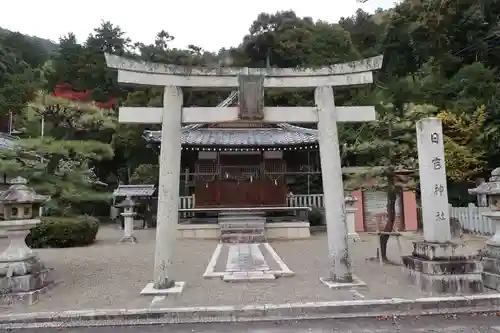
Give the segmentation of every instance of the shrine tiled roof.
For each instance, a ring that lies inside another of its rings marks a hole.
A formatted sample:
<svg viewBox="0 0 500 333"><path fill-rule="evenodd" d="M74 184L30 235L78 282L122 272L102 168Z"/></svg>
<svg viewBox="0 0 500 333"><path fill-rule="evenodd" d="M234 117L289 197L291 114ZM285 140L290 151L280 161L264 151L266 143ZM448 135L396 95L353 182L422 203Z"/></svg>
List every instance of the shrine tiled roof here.
<svg viewBox="0 0 500 333"><path fill-rule="evenodd" d="M113 195L115 197L139 197L152 196L155 191L155 185L120 185L114 190Z"/></svg>
<svg viewBox="0 0 500 333"><path fill-rule="evenodd" d="M207 128L202 125L190 125L182 127L181 136L181 145L202 146L277 146L298 145L311 144L316 143L318 139L317 130L300 127L287 124L279 124L275 127L269 128ZM161 143L161 131L144 131L144 137L148 142L157 143Z"/></svg>

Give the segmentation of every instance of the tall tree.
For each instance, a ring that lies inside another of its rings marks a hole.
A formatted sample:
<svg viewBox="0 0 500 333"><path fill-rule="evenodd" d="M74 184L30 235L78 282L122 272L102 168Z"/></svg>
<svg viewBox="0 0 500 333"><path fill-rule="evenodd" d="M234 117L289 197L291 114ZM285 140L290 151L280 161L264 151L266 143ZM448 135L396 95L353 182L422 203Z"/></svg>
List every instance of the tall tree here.
<svg viewBox="0 0 500 333"><path fill-rule="evenodd" d="M108 142L112 136L110 130L114 128L116 122L111 115L91 104L86 104L67 100L40 93L25 111L27 122L39 122L42 116L46 125L44 138L37 137L39 133L26 133L35 139L23 139L16 142L15 148L9 151L3 151L0 157L0 170L11 174L24 176L36 188L42 193L53 196L53 208L59 214L67 214L73 211L72 207L80 203L90 201L99 201L109 199L109 193L97 188L98 181L92 167L92 163L104 159L109 159L114 155L110 143L95 140L102 137L102 133L108 131Z"/></svg>
<svg viewBox="0 0 500 333"><path fill-rule="evenodd" d="M435 115L437 109L431 106L407 104L399 106L391 103L380 103L377 108L378 118L376 122L369 122L361 134L362 140L347 144L348 151L362 156L366 164L373 166L368 172L356 175L348 181L349 187L382 190L387 192L387 220L380 238L381 250L380 254L383 260L387 261L387 242L394 227L396 216L395 204L398 196L405 189L415 187L414 176L417 169L416 139L415 130L416 122L424 117Z"/></svg>
<svg viewBox="0 0 500 333"><path fill-rule="evenodd" d="M11 114L17 117L28 102L32 99L37 88L35 80L36 74L34 70L24 61L13 53L9 51L0 44L0 131L5 133L9 131Z"/></svg>

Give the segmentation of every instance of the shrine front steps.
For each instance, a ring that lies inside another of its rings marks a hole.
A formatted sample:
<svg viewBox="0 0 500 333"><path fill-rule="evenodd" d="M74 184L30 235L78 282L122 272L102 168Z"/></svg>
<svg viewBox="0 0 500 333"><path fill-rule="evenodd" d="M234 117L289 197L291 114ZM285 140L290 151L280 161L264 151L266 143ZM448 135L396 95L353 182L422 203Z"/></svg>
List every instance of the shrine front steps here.
<svg viewBox="0 0 500 333"><path fill-rule="evenodd" d="M262 243L266 242L266 240L265 233L228 233L224 234L221 234L221 243L234 243L232 244L241 243Z"/></svg>
<svg viewBox="0 0 500 333"><path fill-rule="evenodd" d="M221 243L260 243L266 241L265 232L265 226L266 218L264 212L225 212L219 214L218 220L221 232Z"/></svg>

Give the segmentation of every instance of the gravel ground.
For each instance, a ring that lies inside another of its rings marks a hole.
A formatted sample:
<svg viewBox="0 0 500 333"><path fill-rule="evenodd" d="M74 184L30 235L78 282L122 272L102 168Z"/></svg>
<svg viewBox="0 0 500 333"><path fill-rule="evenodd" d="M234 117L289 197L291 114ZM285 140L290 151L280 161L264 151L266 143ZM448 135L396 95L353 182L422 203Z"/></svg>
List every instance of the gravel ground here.
<svg viewBox="0 0 500 333"><path fill-rule="evenodd" d="M49 249L37 250L41 259L49 266L55 269L62 281L36 304L29 306L16 306L10 309L0 308L0 313L22 312L116 308L142 308L150 306L152 297L139 296L140 290L151 280L153 272L153 257L155 233L153 229L135 231L139 244L116 244L123 234L120 230L107 226L100 229L97 243L90 247L66 249ZM359 299L360 295L355 295L348 290L333 291L322 285L318 278L328 274L327 241L324 233L306 240L294 241L273 242L272 246L294 273L295 277L283 277L271 282L241 283L225 283L217 279L208 280L201 278L217 244L216 240L180 240L176 242L174 261L172 269L173 278L188 282L182 295L155 303L154 307L229 305L300 302L346 300ZM358 290L366 299L399 297L404 298L415 298L425 296L413 286L406 282L401 267L389 265L380 266L377 261L367 261L366 258L375 255L375 244L372 236L362 235L362 241L354 243L351 250L354 273L368 284L368 288ZM485 240L473 238L465 238L472 252L483 246ZM390 240L389 245L390 260L398 261L399 256L395 240ZM411 253L411 238L419 238L418 234L403 239L403 253ZM0 239L0 252L7 244L4 239Z"/></svg>

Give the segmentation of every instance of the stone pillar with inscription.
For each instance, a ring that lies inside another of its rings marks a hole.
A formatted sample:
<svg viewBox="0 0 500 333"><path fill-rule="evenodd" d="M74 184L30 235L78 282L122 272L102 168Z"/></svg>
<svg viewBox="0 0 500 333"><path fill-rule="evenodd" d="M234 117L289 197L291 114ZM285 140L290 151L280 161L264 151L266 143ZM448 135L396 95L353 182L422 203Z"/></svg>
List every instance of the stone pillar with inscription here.
<svg viewBox="0 0 500 333"><path fill-rule="evenodd" d="M424 240L414 242L412 255L402 257L406 272L411 282L416 284L425 292L441 294L452 294L483 292L482 271L482 266L463 244L452 243L449 215L443 135L442 128L442 121L438 118L424 118L417 123L417 141L423 226L424 232Z"/></svg>

